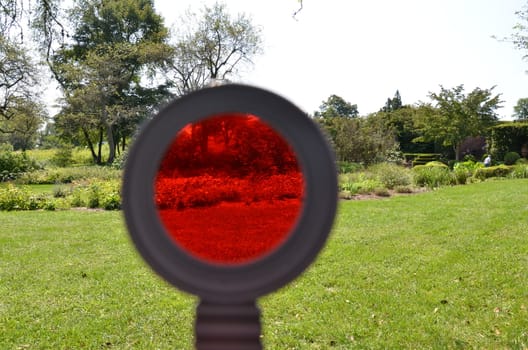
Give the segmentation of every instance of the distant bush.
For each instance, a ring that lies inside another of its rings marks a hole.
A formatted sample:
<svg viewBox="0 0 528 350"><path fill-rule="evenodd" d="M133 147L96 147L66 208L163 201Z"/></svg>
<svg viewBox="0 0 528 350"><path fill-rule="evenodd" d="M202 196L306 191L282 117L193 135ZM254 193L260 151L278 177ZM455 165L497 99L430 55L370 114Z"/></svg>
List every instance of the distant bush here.
<svg viewBox="0 0 528 350"><path fill-rule="evenodd" d="M71 194L71 187L65 185L59 184L58 184L53 187L52 192L54 198L64 198Z"/></svg>
<svg viewBox="0 0 528 350"><path fill-rule="evenodd" d="M87 196L87 191L85 187L83 186L74 186L70 196L69 199L70 206L74 208L78 208L87 206L87 200L85 199Z"/></svg>
<svg viewBox="0 0 528 350"><path fill-rule="evenodd" d="M482 168L483 164L479 162L471 161L472 160L468 161L460 162L454 164L453 169L457 184L467 184L467 179L471 177L477 169Z"/></svg>
<svg viewBox="0 0 528 350"><path fill-rule="evenodd" d="M518 178L516 179L523 178L528 178L528 163L519 163L519 162L514 166L513 167L509 177L514 178Z"/></svg>
<svg viewBox="0 0 528 350"><path fill-rule="evenodd" d="M408 194L413 193L413 188L410 186L396 186L394 190L396 191L396 193Z"/></svg>
<svg viewBox="0 0 528 350"><path fill-rule="evenodd" d="M473 176L474 178L482 181L483 180L494 177L506 177L512 172L513 168L505 165L499 165L497 166L488 167L477 169L475 172Z"/></svg>
<svg viewBox="0 0 528 350"><path fill-rule="evenodd" d="M434 166L420 165L413 168L414 177L414 181L417 186L421 187L436 188L441 186L452 185L456 184L456 180L454 175L447 166Z"/></svg>
<svg viewBox="0 0 528 350"><path fill-rule="evenodd" d="M26 153L21 153L15 152L5 151L0 153L0 181L9 181L18 178L27 172L33 171L39 168L37 162L29 158Z"/></svg>
<svg viewBox="0 0 528 350"><path fill-rule="evenodd" d="M519 158L520 160L520 155L516 152L507 152L504 156L504 164L507 165L513 165Z"/></svg>
<svg viewBox="0 0 528 350"><path fill-rule="evenodd" d="M94 166L80 166L82 167L56 168L34 171L29 173L26 173L19 177L16 182L19 184L52 184L63 183L61 184L71 183L75 181L92 180L108 181L113 180L120 179L122 175L122 170L114 169L108 167Z"/></svg>
<svg viewBox="0 0 528 350"><path fill-rule="evenodd" d="M466 154L463 158L464 162L473 162L473 163L477 161L476 157L472 154Z"/></svg>
<svg viewBox="0 0 528 350"><path fill-rule="evenodd" d="M53 199L45 195L35 195L25 188L19 188L9 183L6 187L0 187L0 210L10 211L15 210L35 210L39 209L54 210Z"/></svg>
<svg viewBox="0 0 528 350"><path fill-rule="evenodd" d="M211 206L221 202L243 202L250 203L255 201L268 200L279 200L291 198L300 198L303 190L301 180L297 173L289 174L272 175L255 181L243 178L219 178L207 175L183 178L159 178L156 183L156 202L159 207L164 208L177 208L181 209L194 207Z"/></svg>
<svg viewBox="0 0 528 350"><path fill-rule="evenodd" d="M383 187L379 187L379 188L374 189L374 193L376 196L385 197L389 197L390 195L390 193L387 188Z"/></svg>
<svg viewBox="0 0 528 350"><path fill-rule="evenodd" d="M355 194L369 194L374 192L375 190L383 187L383 185L379 180L373 179L366 179L362 181L354 184L352 188L352 192Z"/></svg>
<svg viewBox="0 0 528 350"><path fill-rule="evenodd" d="M425 164L426 167L437 167L448 168L448 165L445 164L439 161L430 161Z"/></svg>
<svg viewBox="0 0 528 350"><path fill-rule="evenodd" d="M340 174L353 173L359 171L363 169L363 165L359 163L344 161L338 161L336 165L337 165L337 169L339 173Z"/></svg>
<svg viewBox="0 0 528 350"><path fill-rule="evenodd" d="M379 163L368 168L368 171L374 174L375 178L381 182L385 188L389 189L393 189L398 186L409 186L412 182L412 175L411 170L395 164L387 163Z"/></svg>
<svg viewBox="0 0 528 350"><path fill-rule="evenodd" d="M68 144L69 145L63 145L61 148L57 149L52 159L51 160L52 164L57 166L60 167L65 167L70 166L73 162L73 146Z"/></svg>

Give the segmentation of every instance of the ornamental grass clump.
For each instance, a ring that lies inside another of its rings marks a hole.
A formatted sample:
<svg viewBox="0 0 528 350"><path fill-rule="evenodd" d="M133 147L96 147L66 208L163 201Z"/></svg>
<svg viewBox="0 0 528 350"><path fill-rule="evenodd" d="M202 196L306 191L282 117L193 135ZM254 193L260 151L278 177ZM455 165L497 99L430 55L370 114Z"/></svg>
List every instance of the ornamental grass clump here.
<svg viewBox="0 0 528 350"><path fill-rule="evenodd" d="M456 180L454 175L446 165L442 166L418 165L413 168L414 181L416 185L420 187L435 188L456 184Z"/></svg>
<svg viewBox="0 0 528 350"><path fill-rule="evenodd" d="M518 162L512 169L512 170L509 176L512 178L519 179L528 178L528 164L526 163L520 163Z"/></svg>
<svg viewBox="0 0 528 350"><path fill-rule="evenodd" d="M368 168L368 171L373 174L376 179L379 180L386 189L393 189L399 186L409 186L412 182L412 174L410 170L402 166L397 165L392 163L379 163Z"/></svg>

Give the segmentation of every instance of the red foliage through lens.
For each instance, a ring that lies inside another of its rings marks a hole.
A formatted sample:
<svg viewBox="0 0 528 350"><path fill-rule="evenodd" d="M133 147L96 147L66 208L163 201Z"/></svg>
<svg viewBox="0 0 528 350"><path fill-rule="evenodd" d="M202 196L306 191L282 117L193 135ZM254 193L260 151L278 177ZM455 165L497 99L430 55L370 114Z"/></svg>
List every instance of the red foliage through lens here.
<svg viewBox="0 0 528 350"><path fill-rule="evenodd" d="M271 252L283 242L291 231L299 215L302 204L304 181L295 155L285 140L257 117L248 115L219 115L184 127L176 136L163 158L155 181L155 199L161 221L174 241L188 253L209 262L229 264L247 263Z"/></svg>

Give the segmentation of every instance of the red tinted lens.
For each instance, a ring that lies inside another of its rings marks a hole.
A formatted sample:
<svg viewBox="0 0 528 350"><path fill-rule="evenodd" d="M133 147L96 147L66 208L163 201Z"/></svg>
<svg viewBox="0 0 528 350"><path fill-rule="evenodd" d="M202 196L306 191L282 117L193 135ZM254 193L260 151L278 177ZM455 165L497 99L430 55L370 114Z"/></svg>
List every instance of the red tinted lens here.
<svg viewBox="0 0 528 350"><path fill-rule="evenodd" d="M304 183L303 176L295 155L285 140L275 131L255 116L229 114L212 117L185 127L178 133L163 158L157 176L155 186L155 199L161 221L176 244L192 255L208 262L228 264L246 263L270 253L282 243L291 231L301 211Z"/></svg>

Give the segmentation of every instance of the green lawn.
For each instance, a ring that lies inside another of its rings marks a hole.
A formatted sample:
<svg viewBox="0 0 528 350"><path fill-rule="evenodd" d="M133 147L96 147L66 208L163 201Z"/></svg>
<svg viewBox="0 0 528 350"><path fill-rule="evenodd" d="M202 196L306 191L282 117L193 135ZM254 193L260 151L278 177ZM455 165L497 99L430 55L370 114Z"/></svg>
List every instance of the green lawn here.
<svg viewBox="0 0 528 350"><path fill-rule="evenodd" d="M267 349L528 349L528 180L503 180L441 189L434 192L376 200L342 202L336 225L328 244L318 260L301 278L279 291L260 300L263 316L263 341ZM0 212L0 349L192 349L192 328L195 298L175 290L150 272L130 244L119 212L72 211L50 212Z"/></svg>

